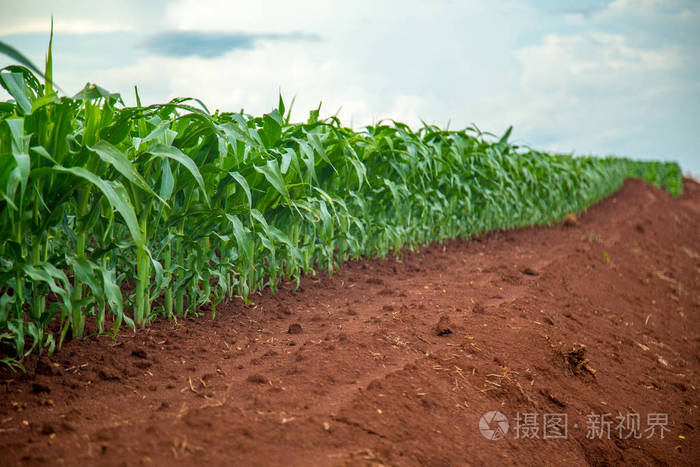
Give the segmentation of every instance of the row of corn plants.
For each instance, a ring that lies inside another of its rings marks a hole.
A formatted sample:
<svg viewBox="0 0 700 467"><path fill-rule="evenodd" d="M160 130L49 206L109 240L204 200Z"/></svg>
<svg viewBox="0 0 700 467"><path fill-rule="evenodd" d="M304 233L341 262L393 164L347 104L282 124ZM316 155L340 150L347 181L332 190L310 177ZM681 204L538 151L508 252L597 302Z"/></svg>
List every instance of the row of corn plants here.
<svg viewBox="0 0 700 467"><path fill-rule="evenodd" d="M52 351L67 338L81 338L87 333L115 333L124 323L133 329L157 318L195 317L206 304L214 315L220 301L237 297L246 301L257 291L320 269L332 271L346 259L382 255L401 248L504 229L559 221L566 213L579 212L618 189L627 177L641 177L680 195L682 175L678 164L551 154L509 144L509 132L499 138L473 127L453 132L427 125L416 131L399 122L387 121L355 131L341 125L337 118L321 119L316 109L305 123L293 123L281 97L276 109L262 116L209 111L199 100L177 99L161 105L126 107L119 96L91 83L73 97L60 96L51 84L51 50L43 79L24 65L0 69L0 83L13 99L0 103L0 342L6 355L5 363L15 364L30 352Z"/></svg>

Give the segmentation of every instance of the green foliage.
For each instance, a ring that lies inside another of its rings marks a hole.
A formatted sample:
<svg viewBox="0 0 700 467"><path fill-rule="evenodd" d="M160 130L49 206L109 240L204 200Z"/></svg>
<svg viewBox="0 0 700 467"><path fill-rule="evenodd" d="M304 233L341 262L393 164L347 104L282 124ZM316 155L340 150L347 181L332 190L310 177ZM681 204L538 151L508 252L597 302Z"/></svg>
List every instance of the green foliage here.
<svg viewBox="0 0 700 467"><path fill-rule="evenodd" d="M209 304L213 314L221 300L237 296L247 301L253 292L322 268L331 272L346 258L381 255L402 248L495 230L555 222L570 212L579 212L618 189L627 177L641 177L678 195L682 192L681 170L676 163L639 162L621 158L574 157L540 152L508 143L510 129L498 140L473 128L451 132L427 125L417 131L392 120L356 131L343 127L337 119L320 120L317 108L306 123L290 123L281 96L278 109L257 118L240 113L211 113L204 107L190 105L191 99L175 99L164 105L125 107L119 95L89 84L73 98L57 96L51 83L51 57L49 53L43 85L28 67L13 66L0 70L0 83L14 99L0 104L0 342L17 354L5 361L14 364L29 352L51 351L67 337L81 338L88 322L101 333L117 331L121 325L144 326L158 316L174 318L196 315L202 305Z"/></svg>

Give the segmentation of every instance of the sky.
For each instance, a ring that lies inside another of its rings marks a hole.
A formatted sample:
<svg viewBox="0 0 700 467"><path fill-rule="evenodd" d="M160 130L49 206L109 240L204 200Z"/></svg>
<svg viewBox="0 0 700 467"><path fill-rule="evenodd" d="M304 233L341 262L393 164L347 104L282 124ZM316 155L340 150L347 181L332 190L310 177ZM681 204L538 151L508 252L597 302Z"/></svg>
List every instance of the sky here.
<svg viewBox="0 0 700 467"><path fill-rule="evenodd" d="M281 92L287 102L295 98L292 120L301 121L322 102L322 116L338 115L345 124L356 129L388 117L418 127L422 121L457 130L475 123L482 130L500 134L513 124L512 142L547 151L678 161L685 172L700 177L700 0L665 0L496 0L486 1L456 0L290 1L158 0L145 2L133 0L74 1L54 0L0 0L0 40L15 46L38 64L44 63L52 14L54 18L54 80L71 96L90 81L122 95L127 104L134 105L136 84L143 104L160 103L179 96L200 98L211 110L240 111L256 115L272 110ZM10 64L10 59L0 56L0 67Z"/></svg>

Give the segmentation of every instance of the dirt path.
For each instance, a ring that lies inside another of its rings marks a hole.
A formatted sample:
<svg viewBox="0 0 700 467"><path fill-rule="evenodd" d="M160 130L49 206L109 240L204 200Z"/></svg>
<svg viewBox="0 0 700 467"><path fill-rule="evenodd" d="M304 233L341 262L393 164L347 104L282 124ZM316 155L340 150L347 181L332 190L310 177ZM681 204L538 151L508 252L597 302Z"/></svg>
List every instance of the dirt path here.
<svg viewBox="0 0 700 467"><path fill-rule="evenodd" d="M0 372L0 465L193 465L386 465L607 464L700 464L700 420L697 389L700 383L700 185L688 180L683 200L672 200L667 194L638 181L629 181L620 192L589 210L575 225L519 230L404 253L402 260L353 261L333 276L304 277L301 289L253 297L255 307L232 303L219 307L215 321L207 315L197 322L157 323L146 331L120 333L116 343L105 337L70 343L54 357L28 360L29 375ZM510 427L503 440L488 440L479 432L479 418L490 410L505 414ZM544 417L550 414L567 414L566 438L544 439ZM523 439L527 419L536 413L537 439ZM632 435L637 413L641 438ZM590 430L596 420L602 424L603 433Z"/></svg>

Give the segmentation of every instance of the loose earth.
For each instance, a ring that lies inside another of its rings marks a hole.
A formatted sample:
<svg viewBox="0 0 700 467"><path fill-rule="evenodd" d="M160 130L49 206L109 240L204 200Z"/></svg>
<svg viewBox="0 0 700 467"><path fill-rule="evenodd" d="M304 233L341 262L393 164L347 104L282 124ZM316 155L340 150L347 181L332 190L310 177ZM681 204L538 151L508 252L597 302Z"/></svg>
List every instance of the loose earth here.
<svg viewBox="0 0 700 467"><path fill-rule="evenodd" d="M274 295L269 291L253 296L254 306L235 301L218 306L214 320L205 308L199 320L159 321L147 329L69 342L51 357L26 357L27 374L0 369L0 465L423 465L584 464L700 465L700 416L698 410L700 378L700 185L688 179L680 200L639 180L629 180L618 193L559 225L509 231L402 252L395 257L348 262L330 278L326 272L304 276L297 290L289 283ZM504 419L481 416L498 411ZM556 416L558 427L545 424Z"/></svg>

